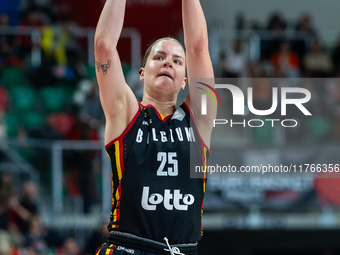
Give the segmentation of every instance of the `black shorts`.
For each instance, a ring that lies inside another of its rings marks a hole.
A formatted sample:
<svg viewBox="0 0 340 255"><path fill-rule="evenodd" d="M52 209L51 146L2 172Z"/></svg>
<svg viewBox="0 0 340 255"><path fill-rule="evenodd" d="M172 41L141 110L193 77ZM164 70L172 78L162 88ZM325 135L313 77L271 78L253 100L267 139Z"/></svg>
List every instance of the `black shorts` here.
<svg viewBox="0 0 340 255"><path fill-rule="evenodd" d="M170 248L175 254L197 255L197 243L191 244L187 244L169 245L158 242L144 238L141 238L130 234L119 232L114 231L110 233L108 241L98 248L95 255L167 255L174 254L170 252Z"/></svg>

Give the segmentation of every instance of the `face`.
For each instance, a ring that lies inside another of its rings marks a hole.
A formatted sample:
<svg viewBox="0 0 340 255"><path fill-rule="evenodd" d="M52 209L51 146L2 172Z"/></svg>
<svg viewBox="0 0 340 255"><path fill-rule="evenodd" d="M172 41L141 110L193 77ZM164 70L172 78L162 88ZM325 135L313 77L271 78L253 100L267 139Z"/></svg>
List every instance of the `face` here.
<svg viewBox="0 0 340 255"><path fill-rule="evenodd" d="M187 80L185 76L185 54L182 46L173 40L163 40L155 45L152 49L147 61L145 67L140 69L141 73L140 76L140 80L144 81L145 89L145 93L151 94L155 93L159 95L164 93L168 95L173 95L177 96L180 89L184 89Z"/></svg>

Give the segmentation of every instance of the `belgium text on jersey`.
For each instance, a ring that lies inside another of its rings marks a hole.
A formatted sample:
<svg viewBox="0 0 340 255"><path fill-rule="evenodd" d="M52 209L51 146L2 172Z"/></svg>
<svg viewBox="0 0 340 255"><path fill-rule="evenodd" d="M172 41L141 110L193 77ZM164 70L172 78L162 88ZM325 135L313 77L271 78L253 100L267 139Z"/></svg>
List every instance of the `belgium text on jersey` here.
<svg viewBox="0 0 340 255"><path fill-rule="evenodd" d="M168 133L164 131L158 131L157 133L155 128L151 128L151 132L149 132L146 134L139 128L137 133L136 140L137 143L141 143L145 138L147 142L149 145L150 141L155 142L162 142L164 143L169 141L171 142L175 142L175 140L182 141L186 140L189 142L194 142L196 141L193 129L192 127L188 127L180 128L182 127L178 127L173 130L169 128L169 135Z"/></svg>

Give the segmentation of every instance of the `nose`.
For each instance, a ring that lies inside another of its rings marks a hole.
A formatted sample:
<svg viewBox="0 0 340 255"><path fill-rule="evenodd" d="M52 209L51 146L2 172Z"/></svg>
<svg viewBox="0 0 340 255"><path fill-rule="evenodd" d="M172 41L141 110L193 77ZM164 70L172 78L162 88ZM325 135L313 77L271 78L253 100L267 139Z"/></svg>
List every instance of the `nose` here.
<svg viewBox="0 0 340 255"><path fill-rule="evenodd" d="M172 68L172 64L171 61L170 61L166 59L163 65L163 67L168 67Z"/></svg>

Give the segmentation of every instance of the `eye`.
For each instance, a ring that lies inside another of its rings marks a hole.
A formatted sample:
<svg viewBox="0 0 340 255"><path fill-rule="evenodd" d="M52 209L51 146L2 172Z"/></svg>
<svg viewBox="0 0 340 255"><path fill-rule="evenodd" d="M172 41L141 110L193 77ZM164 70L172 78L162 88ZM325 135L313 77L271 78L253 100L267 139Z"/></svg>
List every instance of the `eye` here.
<svg viewBox="0 0 340 255"><path fill-rule="evenodd" d="M172 61L176 64L182 65L180 64L182 64L181 61L177 60Z"/></svg>
<svg viewBox="0 0 340 255"><path fill-rule="evenodd" d="M154 56L154 60L162 60L164 58L160 56L156 56L155 58Z"/></svg>

